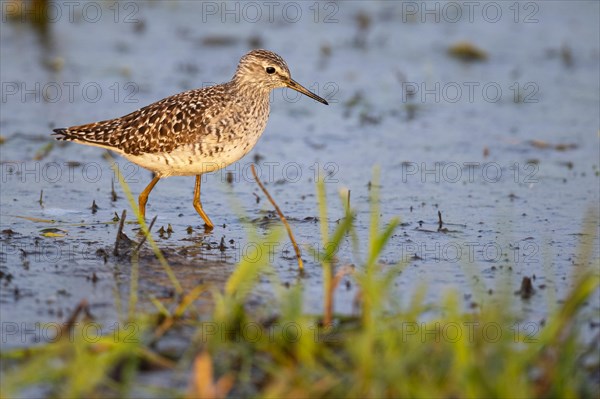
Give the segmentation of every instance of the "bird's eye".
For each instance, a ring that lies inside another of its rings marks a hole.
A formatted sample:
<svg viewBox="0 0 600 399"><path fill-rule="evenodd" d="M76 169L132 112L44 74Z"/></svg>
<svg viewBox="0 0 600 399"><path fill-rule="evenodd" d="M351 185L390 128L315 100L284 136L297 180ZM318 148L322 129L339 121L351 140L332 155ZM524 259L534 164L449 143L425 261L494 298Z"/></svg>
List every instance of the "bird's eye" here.
<svg viewBox="0 0 600 399"><path fill-rule="evenodd" d="M268 67L267 66L266 71L268 74L272 74L275 73L275 68L273 67Z"/></svg>

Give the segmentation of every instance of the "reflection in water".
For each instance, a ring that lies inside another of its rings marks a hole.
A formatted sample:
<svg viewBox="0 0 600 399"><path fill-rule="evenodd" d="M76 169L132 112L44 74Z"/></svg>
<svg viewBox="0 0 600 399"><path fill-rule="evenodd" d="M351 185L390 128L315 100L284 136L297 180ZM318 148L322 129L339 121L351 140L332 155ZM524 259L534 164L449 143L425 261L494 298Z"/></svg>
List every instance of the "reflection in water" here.
<svg viewBox="0 0 600 399"><path fill-rule="evenodd" d="M57 14L61 9L49 0L7 0L3 6L3 10L6 20L14 24L18 24L34 30L38 37L42 50L51 50L53 41L50 26L50 22ZM50 55L46 51L44 55Z"/></svg>
<svg viewBox="0 0 600 399"><path fill-rule="evenodd" d="M232 15L202 13L203 2L122 2L117 24L111 2L89 2L103 6L104 18L94 25L81 16L85 2L76 2L71 21L66 4L51 0L2 1L7 23L2 24L2 80L16 89L2 103L1 185L0 271L11 279L0 292L4 316L20 321L56 321L56 311L87 297L98 321L115 318L112 290L115 281L127 290L131 264L111 256L117 227L111 218L129 206L124 194L110 189L114 175L102 155L72 146L45 147L51 140L49 124L122 115L185 88L201 87L231 78L236 60L252 46L263 46L280 52L300 66L298 80L309 79L308 72L320 65L319 82L306 84L333 104L323 112L300 98L292 111L281 101L296 101L285 92L276 92L270 123L254 154L269 188L286 215L301 246L320 246L314 180L321 166L333 172L327 181L333 226L345 213L333 194L340 189L352 189L352 206L357 208L357 236L368 243L368 201L372 166L379 164L382 170L382 221L401 215L403 223L387 248L384 261L410 260L411 264L398 278L398 296L409 297L417 281L432 287L427 298L433 300L450 286L471 294L470 276L462 267L480 271L479 287L512 278L511 296L524 278L535 274L534 289L542 284L562 295L587 204L598 199L597 136L598 119L597 62L597 3L587 3L588 11L546 1L539 24L515 24L509 3L500 2L504 18L497 23L464 19L455 23L404 21L400 2L386 2L386 13L373 2L340 2L335 24L316 24L311 2L294 2L303 9L302 20L286 24L286 14L270 24L266 7L261 21L234 23ZM150 203L150 211L157 214L156 239L183 284L223 284L239 259L253 249L242 227L239 213L260 230L277 224L264 200L257 204L249 163L241 163L220 174L208 176L206 206L227 224L206 238L188 203L193 198L185 179L172 178ZM150 295L168 296L169 281L146 246L139 278L143 301ZM305 312L321 311L321 268L306 249ZM274 261L280 281L294 285L297 277L293 248L274 244ZM448 47L468 40L487 53L487 62L460 62L448 55ZM355 287L336 293L335 311L351 313ZM527 312L539 321L545 314L544 295L532 295ZM145 171L123 168L134 192L141 192ZM38 87L62 87L55 101L40 100ZM354 262L350 239L339 253L340 264ZM41 233L51 226L67 232L63 238ZM73 65L63 77L56 77L64 59ZM134 226L125 225L126 235L139 242ZM442 211L445 232L439 231L438 211ZM100 87L98 99L84 89ZM546 259L553 259L550 271L544 268ZM61 18L54 17L57 6L62 10ZM43 208L37 204L43 189ZM532 94L536 102L524 101ZM96 201L96 214L89 208Z"/></svg>

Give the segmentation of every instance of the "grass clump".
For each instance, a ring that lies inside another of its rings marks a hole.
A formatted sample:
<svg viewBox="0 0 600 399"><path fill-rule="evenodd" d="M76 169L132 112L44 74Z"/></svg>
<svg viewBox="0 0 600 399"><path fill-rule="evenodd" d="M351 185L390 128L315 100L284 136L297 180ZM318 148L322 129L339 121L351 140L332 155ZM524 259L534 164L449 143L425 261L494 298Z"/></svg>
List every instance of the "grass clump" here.
<svg viewBox="0 0 600 399"><path fill-rule="evenodd" d="M462 306L457 292L450 290L438 304L425 304L425 288L417 290L408 304L396 304L393 283L406 264L382 265L378 260L398 224L397 218L381 225L376 174L372 184L371 201L370 241L362 249L354 228L355 213L349 208L330 234L324 184L317 182L320 216L321 248L312 251L319 256L323 277L323 314L311 315L303 311L303 281L284 289L269 261L269 249L285 235L282 229L275 229L262 238L249 228L249 240L260 244L242 259L222 291L199 285L187 292L180 292L177 301L169 306L154 298L156 313L137 312L137 285L132 282L128 312L121 322L136 326L134 332L122 330L116 336L103 336L92 342L80 333L92 322L84 320L72 329L74 337L23 349L2 351L2 397L12 397L33 391L47 397L115 396L246 397L598 397L600 366L597 337L591 344L582 338L585 304L598 292L600 281L598 270L585 265L598 263L592 259L598 215L588 214L589 228L584 232L570 293L532 334L531 325L522 322L509 303L521 300L515 296L467 312ZM355 315L336 315L332 300L342 276L349 276L359 289ZM190 332L188 349L176 356L160 352L160 342L167 336L185 330ZM273 300L263 305L248 307L248 300L261 277L269 278L275 292ZM140 377L146 369L168 371L175 381L187 382L162 388L141 383ZM356 258L354 267L339 264L335 254L342 241L348 238L352 241ZM199 316L193 311L195 300L209 291L214 302L211 314ZM137 260L132 260L132 281L137 279Z"/></svg>

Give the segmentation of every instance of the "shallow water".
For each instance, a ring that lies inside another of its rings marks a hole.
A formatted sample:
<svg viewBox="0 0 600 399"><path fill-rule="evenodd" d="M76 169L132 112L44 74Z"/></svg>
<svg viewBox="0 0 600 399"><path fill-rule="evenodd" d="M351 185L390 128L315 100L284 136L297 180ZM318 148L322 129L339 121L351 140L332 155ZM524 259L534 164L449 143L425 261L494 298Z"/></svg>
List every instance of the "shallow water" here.
<svg viewBox="0 0 600 399"><path fill-rule="evenodd" d="M381 168L381 215L384 222L398 216L402 222L381 260L388 266L403 260L411 262L397 279L395 294L405 302L420 284L428 285L427 300L432 302L453 288L464 294L465 307L482 306L505 293L518 290L522 278L535 276L536 295L522 302L522 318L538 324L567 292L577 264L578 245L593 238L594 259L598 259L598 239L581 234L588 222L598 232L597 220L586 218L586 210L599 207L599 3L555 1L519 3L483 3L469 16L464 3L460 19L448 7L426 14L423 3L368 3L354 2L286 3L270 17L266 4L256 3L262 17L256 20L248 7L226 12L220 3L110 3L90 2L102 9L99 19L94 7L69 9L58 4L61 14L39 29L25 19L7 20L4 3L1 39L2 110L0 124L2 165L1 215L2 347L28 345L44 336L34 323L63 321L81 300L86 298L97 321L108 327L117 320L116 292L127 293L130 259L112 256L118 225L112 218L130 205L116 181L117 201L111 200L111 183L115 175L101 149L51 141L50 129L117 117L178 91L229 80L241 55L256 45L276 51L286 59L295 79L331 102L329 108L283 89L273 92L271 117L264 135L251 154L225 170L204 177L202 196L204 208L218 226L207 236L192 206L193 178L175 177L160 182L151 194L146 214L158 217L154 230L171 225L173 233L155 238L186 288L201 281L221 286L242 256L252 249L239 218L242 213L262 231L276 224L269 204L254 182L249 167L258 158L259 173L289 220L301 245L320 245L314 181L318 170L325 167L331 227L344 215L337 193L351 190L351 205L357 209L357 230L363 251L368 243L370 183L375 165ZM149 249L144 249L140 285L144 307L149 295L170 298L173 288ZM321 270L305 249L305 312L321 312ZM282 283L297 284L298 275L292 249L285 240L274 248L273 261ZM448 47L467 40L488 54L483 62L465 62L448 56ZM150 181L150 173L116 158L135 196ZM337 289L335 311L352 314L356 287L352 284ZM340 264L355 263L349 239L339 253ZM264 280L255 294L257 302L268 300L272 287ZM600 311L600 295L589 304L589 318ZM135 224L125 224L125 235L139 241ZM438 232L438 211L442 214L445 232Z"/></svg>

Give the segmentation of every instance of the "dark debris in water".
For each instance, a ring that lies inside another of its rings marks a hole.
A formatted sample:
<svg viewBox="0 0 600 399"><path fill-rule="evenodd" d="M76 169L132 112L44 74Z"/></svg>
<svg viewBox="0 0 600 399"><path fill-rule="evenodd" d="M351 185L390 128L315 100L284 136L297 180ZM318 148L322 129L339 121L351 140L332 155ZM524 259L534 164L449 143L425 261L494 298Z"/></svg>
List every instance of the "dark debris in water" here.
<svg viewBox="0 0 600 399"><path fill-rule="evenodd" d="M487 53L473 44L469 42L465 41L461 41L456 43L448 48L448 53L451 57L456 58L462 61L466 62L485 61L488 57Z"/></svg>
<svg viewBox="0 0 600 399"><path fill-rule="evenodd" d="M564 43L560 48L550 48L546 50L546 54L548 58L552 59L559 58L563 63L566 68L570 68L574 66L574 58L572 48L568 44Z"/></svg>
<svg viewBox="0 0 600 399"><path fill-rule="evenodd" d="M99 208L94 199L92 205L90 209L91 209L92 213L93 214L97 213L97 212Z"/></svg>
<svg viewBox="0 0 600 399"><path fill-rule="evenodd" d="M542 140L533 139L528 142L532 147L540 149L551 149L562 152L565 151L577 149L578 145L575 143L565 143L553 144L549 142Z"/></svg>
<svg viewBox="0 0 600 399"><path fill-rule="evenodd" d="M1 231L2 235L9 237L12 237L14 235L18 234L18 233L11 229L5 229Z"/></svg>
<svg viewBox="0 0 600 399"><path fill-rule="evenodd" d="M519 290L515 291L515 295L520 295L522 299L529 299L535 293L535 289L533 288L532 279L529 277L523 277L521 284L521 286Z"/></svg>
<svg viewBox="0 0 600 399"><path fill-rule="evenodd" d="M275 211L268 210L264 211L265 215L261 217L252 219L249 221L253 224L256 224L260 227L265 228L272 225L274 223L279 223L280 219ZM319 218L315 216L308 216L303 218L290 217L286 217L286 220L291 223L317 223L319 220Z"/></svg>
<svg viewBox="0 0 600 399"><path fill-rule="evenodd" d="M201 46L214 47L233 46L238 44L240 40L239 38L231 36L219 36L216 35L212 36L207 36L201 39L200 42Z"/></svg>
<svg viewBox="0 0 600 399"><path fill-rule="evenodd" d="M163 225L158 231L160 238L170 238L174 231L170 223L168 223L166 230Z"/></svg>
<svg viewBox="0 0 600 399"><path fill-rule="evenodd" d="M117 193L116 193L114 185L114 179L115 178L111 179L111 201L114 202L118 199Z"/></svg>
<svg viewBox="0 0 600 399"><path fill-rule="evenodd" d="M95 252L96 256L103 258L104 263L106 264L109 256L106 250L102 248L100 248Z"/></svg>
<svg viewBox="0 0 600 399"><path fill-rule="evenodd" d="M128 256L131 250L135 247L137 243L129 238L124 232L120 232L118 235L119 238L115 247L117 250L113 254L118 257L124 256Z"/></svg>

